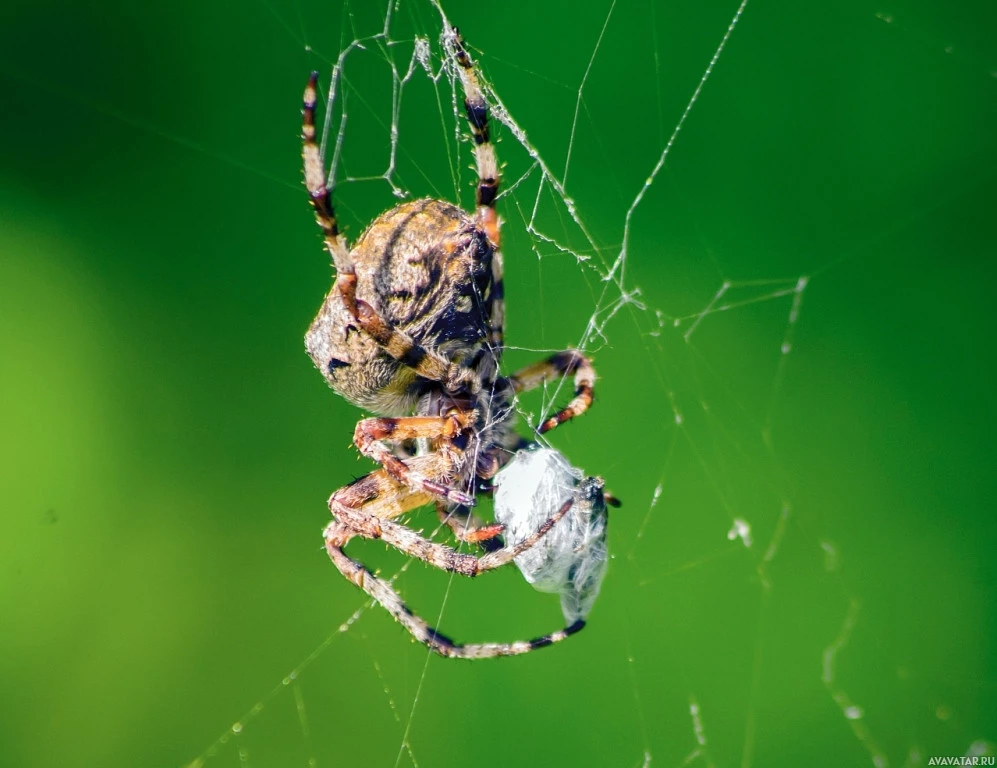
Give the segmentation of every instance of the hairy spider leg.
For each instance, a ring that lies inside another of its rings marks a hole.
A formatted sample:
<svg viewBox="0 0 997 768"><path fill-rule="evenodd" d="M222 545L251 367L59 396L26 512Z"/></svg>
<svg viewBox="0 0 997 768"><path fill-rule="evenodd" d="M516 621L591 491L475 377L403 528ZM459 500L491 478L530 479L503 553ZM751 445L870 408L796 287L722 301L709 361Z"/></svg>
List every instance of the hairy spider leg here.
<svg viewBox="0 0 997 768"><path fill-rule="evenodd" d="M450 547L426 539L405 526L393 522L391 518L423 505L429 500L428 494L401 485L384 470L377 470L333 494L329 502L335 518L324 530L325 547L330 558L341 573L385 608L415 638L442 656L473 659L521 654L559 642L582 629L586 623L580 620L563 629L531 640L500 643L459 644L439 632L409 608L391 585L348 556L343 549L352 537L380 538L400 550L450 572L473 576L504 565L538 543L571 508L574 500L569 500L531 535L515 546L478 556L459 552Z"/></svg>
<svg viewBox="0 0 997 768"><path fill-rule="evenodd" d="M571 508L573 500L569 500L539 525L535 532L514 546L481 555L461 552L449 546L431 540L391 519L428 503L428 493L400 484L384 470L376 470L366 476L336 491L329 499L329 507L335 518L334 525L344 529L349 535L381 540L406 553L445 571L472 577L506 564L535 545ZM413 461L438 458L432 457L419 457Z"/></svg>
<svg viewBox="0 0 997 768"><path fill-rule="evenodd" d="M305 182L314 210L317 223L323 232L325 246L331 257L337 273L337 281L352 278L355 283L355 270L346 238L339 232L334 209L319 146L316 141L315 111L317 100L317 88L318 72L312 72L305 89L303 97L302 122L302 154Z"/></svg>
<svg viewBox="0 0 997 768"><path fill-rule="evenodd" d="M593 389L596 378L594 368L586 356L576 350L568 350L552 355L546 359L529 365L506 378L516 393L531 390L552 379L574 374L574 395L572 400L561 410L543 422L537 429L537 434L543 434L587 411L593 401Z"/></svg>
<svg viewBox="0 0 997 768"><path fill-rule="evenodd" d="M458 72L465 94L465 109L475 146L474 152L479 180L476 193L476 211L479 221L495 249L500 245L499 226L495 203L499 188L499 177L496 155L489 135L488 110L473 63L467 53L458 30L455 26L447 37L459 68Z"/></svg>

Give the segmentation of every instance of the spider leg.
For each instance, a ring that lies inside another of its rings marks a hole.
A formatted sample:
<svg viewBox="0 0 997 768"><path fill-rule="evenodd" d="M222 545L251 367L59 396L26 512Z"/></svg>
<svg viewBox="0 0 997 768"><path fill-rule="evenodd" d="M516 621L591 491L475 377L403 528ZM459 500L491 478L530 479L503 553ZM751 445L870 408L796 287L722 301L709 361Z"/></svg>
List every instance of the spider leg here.
<svg viewBox="0 0 997 768"><path fill-rule="evenodd" d="M557 643L581 630L586 624L580 619L564 629L527 641L504 643L459 644L436 630L410 609L390 583L379 578L344 552L343 547L352 535L348 529L335 521L325 529L325 546L330 558L339 571L389 612L413 637L439 655L454 658L478 659L522 654Z"/></svg>
<svg viewBox="0 0 997 768"><path fill-rule="evenodd" d="M449 546L437 543L423 537L408 527L387 519L378 520L378 538L407 553L443 570L473 577L506 564L536 545L571 509L574 500L570 499L548 518L529 536L515 545L481 555L460 552Z"/></svg>
<svg viewBox="0 0 997 768"><path fill-rule="evenodd" d="M372 539L380 539L406 553L444 570L472 577L506 564L535 545L570 511L572 503L570 499L548 518L529 536L514 546L478 555L460 552L449 546L434 542L392 519L430 501L432 492L417 486L409 486L392 477L385 468L374 472L336 491L329 499L329 506L337 524L354 535ZM409 463L425 474L439 476L450 462L440 452L411 459Z"/></svg>
<svg viewBox="0 0 997 768"><path fill-rule="evenodd" d="M302 154L305 182L315 213L317 223L323 232L325 245L333 261L338 277L348 275L355 276L354 266L346 239L339 233L335 212L327 182L326 172L316 140L315 112L317 100L317 88L318 72L313 72L308 80L303 97L302 122Z"/></svg>
<svg viewBox="0 0 997 768"><path fill-rule="evenodd" d="M459 541L479 545L487 551L496 551L502 547L500 536L505 527L501 524L495 523L486 524L468 508L462 505L454 506L439 502L436 505L437 515L441 523L447 525Z"/></svg>
<svg viewBox="0 0 997 768"><path fill-rule="evenodd" d="M458 29L453 27L447 37L459 68L458 72L465 95L464 105L475 145L474 149L478 178L476 201L478 221L496 250L500 244L499 220L494 206L500 184L497 161L494 147L490 140L488 120L488 108L472 61L467 53Z"/></svg>
<svg viewBox="0 0 997 768"><path fill-rule="evenodd" d="M585 622L580 620L561 630L532 640L504 643L458 644L432 627L408 607L393 587L346 554L343 547L354 537L380 538L406 552L450 571L472 575L501 566L538 542L571 507L570 500L520 545L477 558L431 542L389 519L425 504L430 498L426 492L405 487L392 478L385 470L378 470L333 493L329 503L335 518L324 530L325 547L330 558L341 573L380 604L418 640L440 655L461 658L482 658L521 654L559 642L582 629Z"/></svg>
<svg viewBox="0 0 997 768"><path fill-rule="evenodd" d="M562 410L550 417L537 428L537 434L543 434L571 419L584 413L592 404L595 373L590 361L581 353L572 349L554 354L546 359L525 367L506 378L516 393L536 388L545 382L563 376L574 374L574 397Z"/></svg>
<svg viewBox="0 0 997 768"><path fill-rule="evenodd" d="M420 489L437 497L465 506L474 505L474 496L444 483L416 470L396 456L385 442L426 438L440 439L440 446L433 455L437 462L434 473L436 477L447 477L458 460L452 440L472 424L473 412L455 411L449 415L436 417L427 416L368 418L358 422L354 435L354 443L362 454L380 463L395 480L412 489Z"/></svg>

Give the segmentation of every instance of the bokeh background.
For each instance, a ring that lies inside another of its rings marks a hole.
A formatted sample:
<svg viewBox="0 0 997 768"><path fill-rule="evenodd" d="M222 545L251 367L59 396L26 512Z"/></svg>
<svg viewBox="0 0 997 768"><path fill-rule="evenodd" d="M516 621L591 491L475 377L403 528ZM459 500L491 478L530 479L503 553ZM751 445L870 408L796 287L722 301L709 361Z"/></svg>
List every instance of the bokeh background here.
<svg viewBox="0 0 997 768"><path fill-rule="evenodd" d="M394 185L410 194L472 200L467 144L455 140L451 85L416 68L392 121L392 61L404 77L415 35L429 38L438 72L440 14L426 2L29 3L13 0L0 11L0 762L9 766L348 765L924 765L932 755L993 754L997 730L994 305L997 246L997 15L991 3L749 2L656 180L632 215L622 284L598 278L621 252L625 215L661 154L738 7L734 2L445 3L502 101L556 177L564 177L589 239L547 192L534 215L537 170L503 199L511 369L549 351L584 342L600 370L597 407L551 437L576 465L603 476L625 506L613 515L611 572L585 633L558 647L521 658L466 664L434 658L335 572L320 547L328 493L369 469L348 444L359 411L332 395L303 353L301 338L332 277L299 181L299 93L311 68L324 74L350 41L389 31L351 54L337 107L348 113L338 168L340 214L351 236L394 201L388 182L353 180L385 173L392 122L400 129ZM464 641L531 637L559 626L557 598L533 593L513 571L466 584L362 542L353 551L392 575L413 606ZM525 175L531 160L508 128L497 129L507 182ZM522 404L534 416L553 399L549 392ZM727 537L742 520L751 533Z"/></svg>

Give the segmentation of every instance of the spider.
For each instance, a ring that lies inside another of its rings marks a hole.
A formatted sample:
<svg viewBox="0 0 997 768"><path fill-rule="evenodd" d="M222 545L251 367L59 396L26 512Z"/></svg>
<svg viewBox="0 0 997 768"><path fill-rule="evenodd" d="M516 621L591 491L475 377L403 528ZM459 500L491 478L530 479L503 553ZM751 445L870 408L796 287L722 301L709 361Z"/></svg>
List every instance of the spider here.
<svg viewBox="0 0 997 768"><path fill-rule="evenodd" d="M476 491L491 491L491 479L527 441L514 432L514 396L558 377L574 375L574 399L536 428L541 435L586 411L592 402L595 373L589 360L577 350L562 351L506 377L499 372L504 326L503 277L499 219L495 206L500 181L495 151L489 137L488 106L460 34L456 27L444 30L444 45L462 85L477 172L476 207L472 214L442 200L422 199L398 205L377 217L351 248L339 230L316 134L317 73L312 73L304 92L302 128L304 179L336 273L334 283L305 338L308 353L333 390L358 407L380 415L358 421L353 440L358 451L382 467L332 493L328 503L334 520L324 529L325 549L339 571L392 614L418 640L443 657L480 658L521 654L558 642L583 629L584 619L534 640L503 643L457 644L411 611L391 585L346 554L343 547L354 537L377 539L444 570L471 576L505 565L535 545L570 509L576 500L570 497L520 543L502 547L502 524L485 524L472 512ZM400 515L431 503L458 540L479 545L485 554L473 555L433 541L395 521Z"/></svg>

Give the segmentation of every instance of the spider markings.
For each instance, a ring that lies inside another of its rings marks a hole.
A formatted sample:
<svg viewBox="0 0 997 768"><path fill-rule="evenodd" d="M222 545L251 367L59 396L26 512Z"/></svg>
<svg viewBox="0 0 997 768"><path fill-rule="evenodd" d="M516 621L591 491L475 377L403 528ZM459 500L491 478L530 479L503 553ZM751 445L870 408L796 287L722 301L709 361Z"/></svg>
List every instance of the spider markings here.
<svg viewBox="0 0 997 768"><path fill-rule="evenodd" d="M343 552L352 537L376 538L444 570L470 576L505 565L540 541L576 501L569 498L518 545L500 549L496 545L502 525L484 525L472 512L475 488L488 489L495 474L526 441L515 433L513 401L516 394L573 373L576 394L567 406L538 427L541 434L584 412L591 403L595 373L586 357L575 351L560 352L507 377L499 374L504 324L499 218L494 206L499 187L498 165L488 131L488 108L471 61L455 28L445 31L445 46L463 86L478 178L474 216L445 201L426 199L401 204L375 218L351 250L337 223L315 130L317 72L310 77L303 96L302 139L305 183L336 272L335 282L305 338L307 351L333 390L356 405L382 416L359 421L353 440L359 451L383 467L334 492L328 501L333 520L324 531L326 551L341 573L387 609L414 637L439 654L450 657L477 658L521 654L562 640L585 626L581 619L561 630L530 641L458 645L415 615L391 586ZM492 550L478 557L426 539L393 519L431 502L458 539Z"/></svg>

